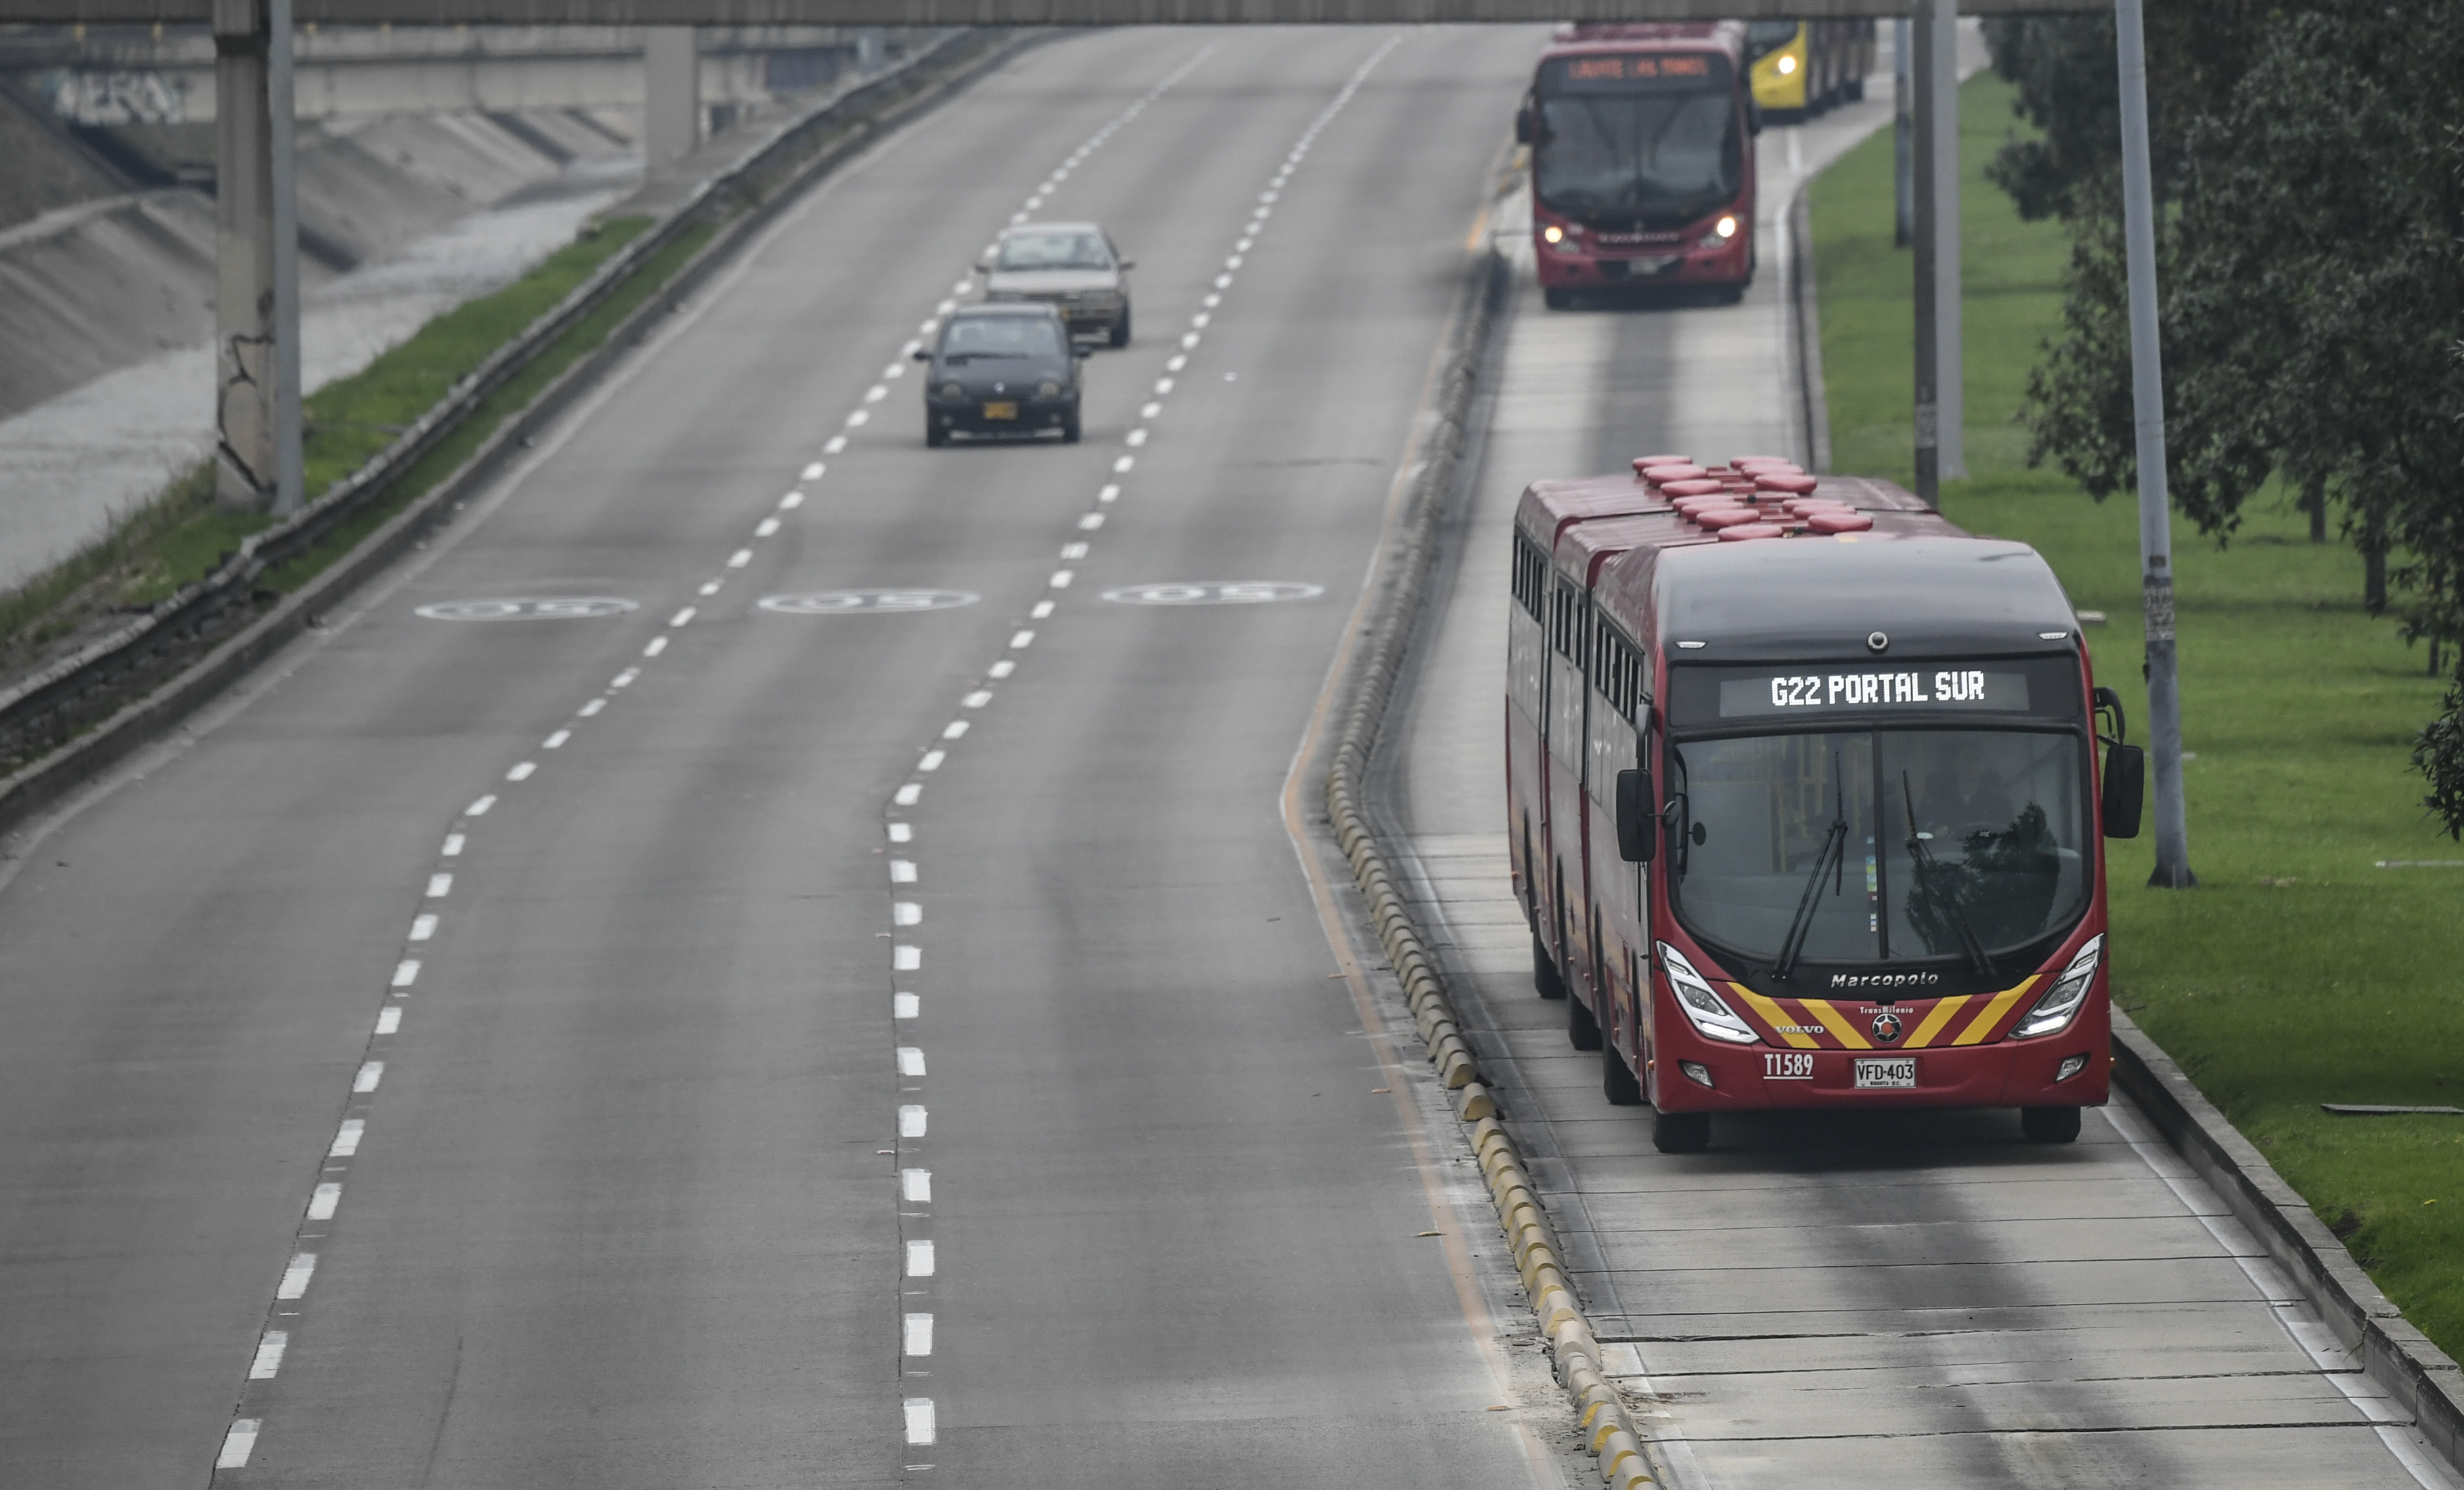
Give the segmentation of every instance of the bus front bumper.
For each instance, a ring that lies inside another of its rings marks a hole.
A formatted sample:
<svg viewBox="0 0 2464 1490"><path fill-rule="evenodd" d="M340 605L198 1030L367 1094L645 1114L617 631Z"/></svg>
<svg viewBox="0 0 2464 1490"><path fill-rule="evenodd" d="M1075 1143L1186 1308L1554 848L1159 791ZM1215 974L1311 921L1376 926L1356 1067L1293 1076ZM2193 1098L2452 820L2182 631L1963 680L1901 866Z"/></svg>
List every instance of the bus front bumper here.
<svg viewBox="0 0 2464 1490"><path fill-rule="evenodd" d="M1700 1039L1689 1029L1656 1045L1650 1085L1658 1109L1671 1112L1975 1107L2080 1107L2104 1105L2109 1094L2110 1042L2101 1007L2082 1011L2080 1019L2060 1035L2027 1041L1905 1050L1788 1050L1768 1045L1729 1046ZM1914 1086L1859 1086L1858 1062L1914 1062ZM2063 1066L2076 1061L2078 1069L2064 1077Z"/></svg>
<svg viewBox="0 0 2464 1490"><path fill-rule="evenodd" d="M1552 245L1541 239L1534 244L1539 283L1546 289L1597 289L1657 285L1737 285L1749 281L1751 272L1750 232L1742 230L1717 248L1706 249L1683 245L1645 248L1577 246L1571 240Z"/></svg>

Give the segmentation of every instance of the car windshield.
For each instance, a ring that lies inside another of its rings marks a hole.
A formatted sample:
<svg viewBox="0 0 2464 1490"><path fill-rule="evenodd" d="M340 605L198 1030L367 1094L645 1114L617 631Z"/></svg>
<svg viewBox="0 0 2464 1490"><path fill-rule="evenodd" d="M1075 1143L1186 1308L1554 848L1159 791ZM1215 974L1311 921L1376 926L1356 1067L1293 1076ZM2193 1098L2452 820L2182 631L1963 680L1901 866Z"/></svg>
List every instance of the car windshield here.
<svg viewBox="0 0 2464 1490"><path fill-rule="evenodd" d="M1743 141L1731 94L1724 91L1650 94L1586 93L1540 99L1541 135L1533 154L1535 193L1547 208L1573 216L1629 218L1652 228L1677 228L1732 201L1742 186L1744 164Z"/></svg>
<svg viewBox="0 0 2464 1490"><path fill-rule="evenodd" d="M1112 268L1112 260L1101 234L1090 230L1036 230L1009 234L1002 239L996 268L1004 272L1050 270L1101 271Z"/></svg>
<svg viewBox="0 0 2464 1490"><path fill-rule="evenodd" d="M976 358L1059 359L1066 356L1059 328L1049 318L1012 315L966 317L953 319L945 330L939 356L951 362Z"/></svg>
<svg viewBox="0 0 2464 1490"><path fill-rule="evenodd" d="M1769 734L1677 742L1669 750L1672 783L1684 801L1670 886L1680 918L1699 936L1756 959L1778 959L1810 885L1815 889L1800 954L1815 964L1957 957L2013 950L2068 927L2086 909L2090 887L2082 743L2076 731L1888 730Z"/></svg>

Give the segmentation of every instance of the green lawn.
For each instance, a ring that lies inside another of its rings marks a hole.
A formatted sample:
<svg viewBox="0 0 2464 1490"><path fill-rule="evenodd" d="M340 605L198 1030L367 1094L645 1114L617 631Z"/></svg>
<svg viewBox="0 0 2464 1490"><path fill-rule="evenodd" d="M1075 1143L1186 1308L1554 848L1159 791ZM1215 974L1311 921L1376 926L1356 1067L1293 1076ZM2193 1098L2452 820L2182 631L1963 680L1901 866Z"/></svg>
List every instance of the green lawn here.
<svg viewBox="0 0 2464 1490"><path fill-rule="evenodd" d="M2440 700L2423 652L2362 611L2360 557L2342 544L2309 545L2301 516L2271 498L2224 550L2177 520L2175 536L2190 860L2202 887L2182 893L2148 889L2149 839L2110 846L2119 999L2296 1186L2415 1323L2451 1353L2464 1353L2464 1117L2329 1118L2319 1103L2464 1104L2464 867L2377 868L2379 861L2464 860L2464 849L2431 827L2408 758L2414 733ZM2101 675L2132 701L2132 727L2144 739L2135 512L2125 497L2096 504L2057 472L2025 470L2026 432L2014 420L2040 342L2057 329L2067 241L2058 224L2024 224L1980 168L2013 127L2007 85L1985 74L1962 91L1967 480L1945 485L1945 513L1972 531L2027 540L2045 553L2079 606L2112 618L2088 633ZM1813 204L1824 367L1837 471L1911 477L1910 259L1892 246L1891 142L1884 132L1847 157L1815 183Z"/></svg>

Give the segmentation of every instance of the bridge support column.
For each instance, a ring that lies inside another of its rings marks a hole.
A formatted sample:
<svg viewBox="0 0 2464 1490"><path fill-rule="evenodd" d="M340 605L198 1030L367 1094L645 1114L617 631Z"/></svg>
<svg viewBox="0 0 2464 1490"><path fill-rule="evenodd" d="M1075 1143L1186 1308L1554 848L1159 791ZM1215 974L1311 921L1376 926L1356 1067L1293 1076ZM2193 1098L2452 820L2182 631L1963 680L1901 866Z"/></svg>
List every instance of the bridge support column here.
<svg viewBox="0 0 2464 1490"><path fill-rule="evenodd" d="M275 441L275 288L272 131L267 84L269 31L263 0L214 0L218 151L216 187L218 278L216 307L216 497L220 506L254 512L271 506L277 481Z"/></svg>
<svg viewBox="0 0 2464 1490"><path fill-rule="evenodd" d="M1965 477L1961 346L1961 265L1957 75L1956 0L1916 0L1910 29L1913 44L1915 244L1915 469L1918 495L1938 506L1940 480Z"/></svg>
<svg viewBox="0 0 2464 1490"><path fill-rule="evenodd" d="M646 27L644 139L647 169L653 172L692 152L700 142L701 120L697 38L693 27Z"/></svg>

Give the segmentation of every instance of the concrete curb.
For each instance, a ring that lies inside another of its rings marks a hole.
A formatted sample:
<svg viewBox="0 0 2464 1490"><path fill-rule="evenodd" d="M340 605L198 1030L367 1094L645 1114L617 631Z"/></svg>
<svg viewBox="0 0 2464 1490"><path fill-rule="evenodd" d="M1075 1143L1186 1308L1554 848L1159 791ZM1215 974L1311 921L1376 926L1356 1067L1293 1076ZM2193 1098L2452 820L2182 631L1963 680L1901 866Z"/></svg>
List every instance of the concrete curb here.
<svg viewBox="0 0 2464 1490"><path fill-rule="evenodd" d="M2119 1010L2114 1012L2113 1079L2219 1195L2292 1281L2370 1378L2411 1413L2419 1432L2451 1470L2464 1470L2464 1370L2402 1316L2302 1198L2205 1097L2162 1049Z"/></svg>
<svg viewBox="0 0 2464 1490"><path fill-rule="evenodd" d="M0 732L46 732L58 743L0 782L0 835L8 832L172 728L269 657L351 592L451 518L453 506L523 447L803 190L903 121L938 103L1043 34L963 32L771 135L634 240L455 388L391 447L293 519L253 537L217 572L147 617L0 694ZM183 649L222 612L258 603L254 582L264 572L313 547L449 435L472 409L619 288L650 254L712 213L724 225L666 285L637 307L592 351L566 368L456 469L311 581L198 657ZM900 94L937 58L951 71ZM981 44L951 64L949 55L972 41ZM847 131L817 147L815 138ZM79 704L103 699L107 711Z"/></svg>
<svg viewBox="0 0 2464 1490"><path fill-rule="evenodd" d="M1388 587L1375 603L1369 628L1370 641L1346 684L1324 797L1334 837L1349 863L1427 1054L1463 1124L1499 1216L1510 1253L1602 1480L1612 1490L1658 1483L1645 1435L1604 1371L1598 1345L1570 1282L1533 1180L1507 1132L1441 985L1437 957L1419 932L1364 810L1371 756L1406 655L1438 545L1438 525L1455 482L1466 434L1465 422L1497 309L1510 291L1507 262L1492 249L1481 253L1471 267L1441 382L1435 419L1387 561Z"/></svg>

